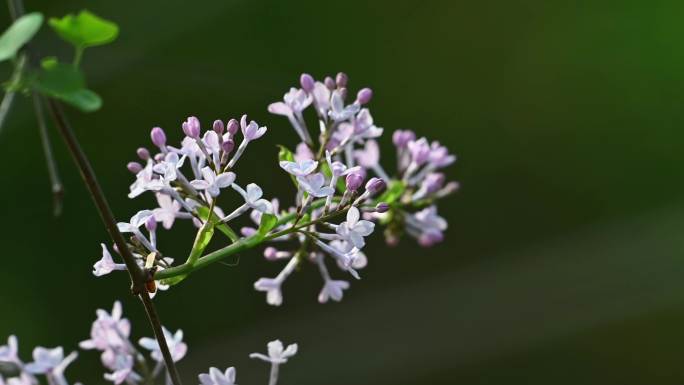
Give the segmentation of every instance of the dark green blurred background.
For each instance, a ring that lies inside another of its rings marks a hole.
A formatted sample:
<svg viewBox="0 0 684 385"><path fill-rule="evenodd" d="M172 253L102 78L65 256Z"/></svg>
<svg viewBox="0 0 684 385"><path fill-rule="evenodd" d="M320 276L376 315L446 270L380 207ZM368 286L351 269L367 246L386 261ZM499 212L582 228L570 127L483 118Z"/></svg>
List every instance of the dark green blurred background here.
<svg viewBox="0 0 684 385"><path fill-rule="evenodd" d="M84 63L90 86L104 97L104 109L90 115L68 112L119 218L124 219L153 203L149 196L132 202L125 197L132 177L124 168L139 145L149 145L149 129L156 124L165 128L173 140L180 138L180 122L191 113L205 122L247 114L269 127L269 134L252 147L240 164L239 174L260 184L269 196L279 195L287 180L274 163L276 143L294 144L294 136L285 119L267 114L266 105L278 99L306 71L318 77L346 70L354 90L367 85L376 90L371 109L377 124L387 129L410 128L448 145L460 158L448 175L462 182L463 191L439 207L450 224L445 243L425 251L409 240L389 251L378 238L368 247L371 263L340 304L316 304L320 281L315 270L307 267L285 285L285 307L271 308L251 286L258 277L274 275L280 267L266 262L256 250L243 254L236 268L217 264L156 299L166 326L184 329L191 350L180 366L186 383L197 383L195 375L211 366L237 366L239 384L266 383L267 365L246 358L273 338L300 342L300 354L282 369L281 384L680 384L684 379L684 253L683 115L684 73L684 1L619 2L477 1L233 1L192 2L168 1L27 1L26 7L56 17L85 7L120 24L121 36L113 45L86 52ZM0 197L0 338L17 333L25 359L36 344L74 349L88 334L95 308L108 308L121 297L137 338L151 334L137 300L126 295L127 279L123 273L96 280L90 273L107 235L55 130L51 131L66 190L64 216L52 218L48 180L29 99L19 98L0 137L3 188ZM87 384L104 383L96 353L84 351L68 375ZM161 237L163 249L186 254L194 234L187 222ZM41 52L71 58L68 47L43 29L36 45Z"/></svg>

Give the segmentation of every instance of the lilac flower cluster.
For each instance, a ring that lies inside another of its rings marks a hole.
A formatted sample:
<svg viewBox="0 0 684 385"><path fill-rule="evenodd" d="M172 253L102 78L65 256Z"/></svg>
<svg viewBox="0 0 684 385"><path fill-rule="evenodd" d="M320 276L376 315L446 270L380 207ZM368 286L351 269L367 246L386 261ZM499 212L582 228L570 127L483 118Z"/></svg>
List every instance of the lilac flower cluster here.
<svg viewBox="0 0 684 385"><path fill-rule="evenodd" d="M158 343L155 339L145 337L138 340L138 345L149 352L149 359L131 340L131 326L129 320L123 317L121 302L115 301L111 314L101 309L96 311L97 317L91 327L90 338L81 342L79 346L85 350L98 350L101 354L101 361L107 372L103 375L104 379L117 385L124 383L130 385L154 384L163 376L165 385L171 384ZM38 385L40 382L37 376L44 375L49 385L68 385L64 370L78 357L78 352L73 352L65 357L63 347L50 348L38 347L33 350L33 362L25 363L18 357L18 339L14 336L10 336L6 345L0 347L0 385ZM250 358L255 358L272 363L269 384L277 384L279 366L296 354L298 346L294 343L285 348L280 340L268 342L268 355L257 353L250 354ZM201 385L235 385L236 368L230 367L223 372L213 367L208 372L198 376ZM174 361L179 361L185 357L189 347L183 342L183 332L179 330L173 334L163 327L164 336ZM12 373L4 377L3 373Z"/></svg>
<svg viewBox="0 0 684 385"><path fill-rule="evenodd" d="M283 304L282 286L303 262L309 261L318 268L324 284L318 295L319 302L340 301L350 285L348 281L333 278L327 264L328 256L335 266L357 279L369 260L362 250L377 224L386 225L385 236L388 244L396 244L403 232L413 236L425 247L441 241L448 224L437 213L435 201L457 191L457 182L447 182L442 169L454 163L455 158L443 145L420 138L410 131L396 131L392 138L397 151L397 172L394 178L381 165L380 146L376 140L385 131L376 125L368 107L373 95L370 88L362 88L353 99L349 97L347 76L340 72L335 78L327 77L321 82L306 74L300 77L300 88L291 88L280 101L267 106L269 112L287 117L298 138L295 152L281 147L279 165L293 182L295 200L292 206L283 210L278 199L266 200L262 188L241 176L236 169L237 163L250 143L264 135L268 129L243 116L240 120L216 121L204 131L198 118L190 117L180 125L184 136L177 147L168 143L165 131L157 126L151 130L151 140L156 149L154 154L144 147L137 150L139 161L128 163L128 169L136 176L130 188L130 199L149 191L156 196L158 207L139 211L127 223L119 223L119 230L130 234L129 247L141 266L158 275L169 277L163 270L180 271L173 264L175 258L159 249L156 233L159 223L165 229L171 229L177 219L190 219L199 229L193 250L181 268L191 272L203 254L206 235L217 229L229 238L229 246L214 253L230 254L233 243L247 248L271 242L263 252L268 260L287 260L284 268L273 278L260 278L253 284L256 290L266 293L267 303L276 306ZM95 264L93 273L98 276L125 269L124 265L115 262L104 244L102 258ZM165 279L156 281L156 288L163 290L188 275L183 271L179 280ZM255 226L243 225L237 233L230 227L246 214ZM315 141L309 120L318 122ZM308 109L314 110L313 117L304 116ZM342 215L346 220L336 221Z"/></svg>

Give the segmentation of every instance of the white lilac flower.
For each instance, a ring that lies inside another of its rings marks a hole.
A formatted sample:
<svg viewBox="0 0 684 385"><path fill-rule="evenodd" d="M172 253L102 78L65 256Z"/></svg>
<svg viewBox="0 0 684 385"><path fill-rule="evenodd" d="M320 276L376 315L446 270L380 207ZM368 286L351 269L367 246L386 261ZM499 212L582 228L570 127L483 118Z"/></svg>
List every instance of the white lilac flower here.
<svg viewBox="0 0 684 385"><path fill-rule="evenodd" d="M44 374L49 378L49 382L61 385L66 385L66 380L64 377L64 372L68 366L70 364L78 357L78 353L74 351L65 357L62 346L51 349L40 347L36 347L33 351L33 357L34 361L25 365L24 368L27 373L34 374Z"/></svg>
<svg viewBox="0 0 684 385"><path fill-rule="evenodd" d="M365 139L376 138L382 135L383 129L374 125L374 122L372 116L367 108L365 108L360 110L358 114L355 117L353 126L354 128L354 135L356 138Z"/></svg>
<svg viewBox="0 0 684 385"><path fill-rule="evenodd" d="M164 183L154 174L153 167L154 167L153 163L150 159L147 164L136 176L136 180L130 187L130 192L127 196L132 199L140 195L146 191L158 191L164 188Z"/></svg>
<svg viewBox="0 0 684 385"><path fill-rule="evenodd" d="M18 356L18 340L16 336L10 335L7 340L7 344L0 346L0 362L6 362L15 364L20 366L21 362Z"/></svg>
<svg viewBox="0 0 684 385"><path fill-rule="evenodd" d="M201 172L204 179L197 179L190 182L193 187L199 190L206 190L209 195L216 198L220 193L220 189L228 187L232 185L236 177L233 172L228 172L217 175L209 166L202 168Z"/></svg>
<svg viewBox="0 0 684 385"><path fill-rule="evenodd" d="M280 167L290 174L299 177L303 177L310 174L315 171L318 166L318 162L310 159L307 159L295 162L283 161L279 163Z"/></svg>
<svg viewBox="0 0 684 385"><path fill-rule="evenodd" d="M154 215L151 210L141 210L132 217L131 218L129 223L123 222L119 222L117 225L120 232L127 233L133 233L138 240L150 251L157 251L150 241L139 230L140 226L144 225L149 218Z"/></svg>
<svg viewBox="0 0 684 385"><path fill-rule="evenodd" d="M310 147L304 142L300 142L296 147L294 155L294 159L296 162L300 162L304 160L313 160L314 156L313 152L312 152Z"/></svg>
<svg viewBox="0 0 684 385"><path fill-rule="evenodd" d="M349 253L353 254L350 264L353 269L358 270L362 269L366 267L368 262L367 256L360 250L354 247L354 245L349 242L342 240L333 240L328 244L332 247L342 253ZM340 269L347 272L347 268L344 263L346 261L341 259L336 259L337 264Z"/></svg>
<svg viewBox="0 0 684 385"><path fill-rule="evenodd" d="M153 166L153 171L158 174L162 175L165 182L175 181L178 177L178 170L183 164L186 157L185 155L179 158L178 154L174 152L171 152L166 154L163 161L158 163Z"/></svg>
<svg viewBox="0 0 684 385"><path fill-rule="evenodd" d="M298 346L296 343L291 344L284 348L283 344L280 340L276 340L268 343L268 356L261 353L251 353L248 357L262 360L266 362L277 364L282 364L287 362L289 358L290 358L297 354Z"/></svg>
<svg viewBox="0 0 684 385"><path fill-rule="evenodd" d="M366 220L360 220L360 213L357 207L352 206L347 213L347 220L338 225L336 231L343 239L359 249L363 248L365 244L364 238L373 232L375 225L374 223Z"/></svg>
<svg viewBox="0 0 684 385"><path fill-rule="evenodd" d="M298 177L297 179L301 188L305 191L311 195L315 197L325 197L334 194L334 189L326 185L325 180L325 176L321 173L314 173L316 174L311 174L304 177Z"/></svg>
<svg viewBox="0 0 684 385"><path fill-rule="evenodd" d="M251 208L251 209L256 210L262 213L273 213L273 208L272 203L265 199L262 199L263 193L262 189L258 185L251 183L246 186L246 191L236 184L232 184L232 188L242 195L245 202L244 204L240 206L227 216L221 218L221 222L227 222L236 218L244 213Z"/></svg>
<svg viewBox="0 0 684 385"><path fill-rule="evenodd" d="M284 97L284 102L279 102L273 103L268 106L268 112L279 115L286 116L302 141L308 143L313 143L307 129L301 112L308 107L312 103L313 99L312 96L305 91L294 88L291 88L289 92Z"/></svg>
<svg viewBox="0 0 684 385"><path fill-rule="evenodd" d="M344 101L341 94L338 90L332 91L331 102L331 110L329 111L329 115L335 122L343 121L347 120L356 114L360 110L360 105L356 104L352 104L345 107L344 105Z"/></svg>
<svg viewBox="0 0 684 385"><path fill-rule="evenodd" d="M247 120L247 115L242 115L240 122L240 127L243 134L243 140L236 151L232 159L229 161L228 166L229 168L233 168L238 160L244 152L249 142L250 142L259 138L265 134L268 128L264 126L260 127L255 121L250 121L248 125Z"/></svg>
<svg viewBox="0 0 684 385"><path fill-rule="evenodd" d="M38 383L37 379L28 373L23 372L17 377L12 377L5 379L0 374L0 385L34 385Z"/></svg>
<svg viewBox="0 0 684 385"><path fill-rule="evenodd" d="M172 334L163 326L163 333L173 360L174 362L178 362L184 357L187 352L187 345L182 341L183 337L183 333L180 329L174 334ZM139 340L139 345L146 349L151 351L151 357L158 362L163 362L164 359L157 340L153 338L144 337Z"/></svg>
<svg viewBox="0 0 684 385"><path fill-rule="evenodd" d="M201 385L235 385L236 377L236 371L234 367L230 367L225 370L225 372L221 372L218 368L212 367L209 369L209 373L203 373L198 376L200 381Z"/></svg>
<svg viewBox="0 0 684 385"><path fill-rule="evenodd" d="M355 279L360 279L360 277L354 266L355 261L358 257L359 250L355 247L350 250L345 252L334 247L324 242L317 238L314 238L314 242L324 251L330 255L337 260L338 264L342 270L349 272Z"/></svg>
<svg viewBox="0 0 684 385"><path fill-rule="evenodd" d="M330 299L337 302L341 301L343 297L343 291L349 288L349 282L342 280L332 280L325 264L322 254L321 254L316 257L316 262L319 267L319 270L324 281L324 285L319 294L318 299L319 303L326 303Z"/></svg>
<svg viewBox="0 0 684 385"><path fill-rule="evenodd" d="M315 82L313 89L311 92L312 93L314 105L316 109L317 114L323 119L327 119L328 115L328 111L330 108L330 103L331 91L323 83L319 82Z"/></svg>
<svg viewBox="0 0 684 385"><path fill-rule="evenodd" d="M134 361L133 355L129 354L124 354L112 351L107 351L108 355L112 355L112 357L106 365L108 369L112 370L112 373L105 373L104 378L109 381L113 382L115 385L119 385L128 380L134 383L142 378L133 371Z"/></svg>
<svg viewBox="0 0 684 385"><path fill-rule="evenodd" d="M99 261L94 264L93 269L93 274L97 277L103 276L108 274L114 271L121 270L126 270L126 264L119 264L114 262L111 255L108 250L105 244L101 243L102 251L102 257Z"/></svg>
<svg viewBox="0 0 684 385"><path fill-rule="evenodd" d="M193 216L189 213L181 212L181 204L178 200L174 199L168 195L158 193L156 196L159 207L152 210L154 217L157 222L161 222L165 229L171 229L176 218L189 218Z"/></svg>
<svg viewBox="0 0 684 385"><path fill-rule="evenodd" d="M292 272L293 272L297 265L299 260L293 256L283 270L274 278L261 278L254 283L255 290L265 292L267 297L267 304L275 306L280 306L283 301L281 287L283 283Z"/></svg>
<svg viewBox="0 0 684 385"><path fill-rule="evenodd" d="M130 345L128 340L130 335L131 327L129 320L122 318L122 307L120 301L115 301L111 314L101 308L96 311L97 319L92 323L90 334L90 338L79 343L79 347L85 350L89 350L93 349L101 351L116 350L116 351L127 350Z"/></svg>

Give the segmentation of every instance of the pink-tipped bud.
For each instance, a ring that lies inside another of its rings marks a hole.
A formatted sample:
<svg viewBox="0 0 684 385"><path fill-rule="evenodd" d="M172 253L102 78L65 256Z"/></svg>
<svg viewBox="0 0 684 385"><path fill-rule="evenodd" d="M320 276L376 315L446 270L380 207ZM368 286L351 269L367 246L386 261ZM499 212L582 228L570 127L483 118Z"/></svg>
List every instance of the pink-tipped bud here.
<svg viewBox="0 0 684 385"><path fill-rule="evenodd" d="M235 119L230 119L227 124L226 128L228 133L232 136L234 136L237 132L239 129L239 122Z"/></svg>
<svg viewBox="0 0 684 385"><path fill-rule="evenodd" d="M357 94L357 98L356 102L361 105L364 105L370 102L371 98L372 100L373 93L372 89L368 88L362 88Z"/></svg>
<svg viewBox="0 0 684 385"><path fill-rule="evenodd" d="M332 91L333 90L337 87L333 78L329 76L326 76L324 80L324 84L328 89Z"/></svg>
<svg viewBox="0 0 684 385"><path fill-rule="evenodd" d="M221 144L222 149L226 154L230 154L233 150L235 146L235 142L231 139L227 139L229 140L224 140Z"/></svg>
<svg viewBox="0 0 684 385"><path fill-rule="evenodd" d="M309 92L313 91L315 82L312 76L306 73L303 73L300 77L300 84L303 90L307 92Z"/></svg>
<svg viewBox="0 0 684 385"><path fill-rule="evenodd" d="M398 130L393 133L392 139L395 146L399 148L406 148L409 142L415 140L415 132L408 130Z"/></svg>
<svg viewBox="0 0 684 385"><path fill-rule="evenodd" d="M127 164L127 168L131 173L135 174L138 174L143 169L142 165L136 162L130 162Z"/></svg>
<svg viewBox="0 0 684 385"><path fill-rule="evenodd" d="M140 149L139 147L136 151L137 156L142 160L146 160L150 159L150 154L148 150L146 148L142 147Z"/></svg>
<svg viewBox="0 0 684 385"><path fill-rule="evenodd" d="M277 254L278 250L273 247L267 247L264 251L264 257L268 260L273 261L277 259Z"/></svg>
<svg viewBox="0 0 684 385"><path fill-rule="evenodd" d="M443 241L444 237L442 232L436 229L428 229L419 236L418 242L421 246L426 247L430 247L434 245Z"/></svg>
<svg viewBox="0 0 684 385"><path fill-rule="evenodd" d="M363 183L364 178L361 174L354 172L352 172L346 176L345 182L347 190L355 192L356 191L360 188Z"/></svg>
<svg viewBox="0 0 684 385"><path fill-rule="evenodd" d="M371 194L375 194L380 192L384 190L386 188L386 184L385 181L379 178L375 177L373 177L367 182L365 186L366 190L370 192Z"/></svg>
<svg viewBox="0 0 684 385"><path fill-rule="evenodd" d="M152 142L156 145L156 146L161 148L165 146L166 142L166 137L165 133L163 129L159 127L153 127L150 134Z"/></svg>
<svg viewBox="0 0 684 385"><path fill-rule="evenodd" d="M194 116L190 116L182 125L183 132L189 137L197 139L200 135L200 123L198 119Z"/></svg>
<svg viewBox="0 0 684 385"><path fill-rule="evenodd" d="M248 237L252 236L257 233L257 229L256 229L252 227L242 227L240 230L241 234L246 237Z"/></svg>
<svg viewBox="0 0 684 385"><path fill-rule="evenodd" d="M384 213L388 211L389 211L390 207L386 202L381 202L376 205L375 210L378 213Z"/></svg>
<svg viewBox="0 0 684 385"><path fill-rule="evenodd" d="M348 75L343 72L339 72L336 76L335 82L336 82L337 87L343 88L341 87L346 87L348 82Z"/></svg>
<svg viewBox="0 0 684 385"><path fill-rule="evenodd" d="M156 162L160 162L164 160L165 157L164 154L160 153L156 154L155 153L154 159Z"/></svg>
<svg viewBox="0 0 684 385"><path fill-rule="evenodd" d="M220 136L222 135L225 129L224 123L220 120L215 120L213 123L212 127L215 132Z"/></svg>
<svg viewBox="0 0 684 385"><path fill-rule="evenodd" d="M155 231L157 226L157 224L156 220L153 215L146 220L145 225L146 229L151 232Z"/></svg>

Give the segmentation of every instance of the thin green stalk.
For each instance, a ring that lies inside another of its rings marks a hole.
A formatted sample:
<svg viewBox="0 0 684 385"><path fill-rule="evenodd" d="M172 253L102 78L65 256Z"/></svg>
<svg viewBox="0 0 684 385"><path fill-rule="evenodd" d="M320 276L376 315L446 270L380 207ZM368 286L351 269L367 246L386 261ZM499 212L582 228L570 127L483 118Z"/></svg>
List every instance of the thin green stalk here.
<svg viewBox="0 0 684 385"><path fill-rule="evenodd" d="M61 215L63 192L64 194L63 186L60 179L59 174L49 138L44 113L41 97L37 93L33 92L32 97L34 105L34 110L36 117L42 145L46 160L48 173L51 185L51 189L53 196L53 214L57 216Z"/></svg>

